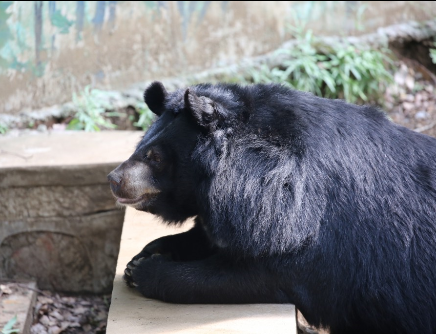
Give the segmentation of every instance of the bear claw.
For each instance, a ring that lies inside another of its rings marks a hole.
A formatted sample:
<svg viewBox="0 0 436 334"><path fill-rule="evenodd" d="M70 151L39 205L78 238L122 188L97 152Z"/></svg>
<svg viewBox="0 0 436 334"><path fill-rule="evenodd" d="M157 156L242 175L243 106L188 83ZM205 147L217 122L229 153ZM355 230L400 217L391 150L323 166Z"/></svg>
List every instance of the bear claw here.
<svg viewBox="0 0 436 334"><path fill-rule="evenodd" d="M129 287L131 288L139 286L133 281L132 272L132 271L136 269L137 265L139 265L140 262L145 259L145 257L141 257L141 258L130 261L126 266L126 269L124 270L124 274L123 278L128 287Z"/></svg>

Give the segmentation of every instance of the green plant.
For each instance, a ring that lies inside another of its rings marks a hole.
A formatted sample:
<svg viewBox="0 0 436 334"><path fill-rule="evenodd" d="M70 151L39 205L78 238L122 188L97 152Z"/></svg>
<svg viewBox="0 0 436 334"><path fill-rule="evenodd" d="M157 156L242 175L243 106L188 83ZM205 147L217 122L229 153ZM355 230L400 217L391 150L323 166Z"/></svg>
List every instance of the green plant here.
<svg viewBox="0 0 436 334"><path fill-rule="evenodd" d="M382 85L392 81L392 77L385 65L391 61L383 53L377 50L365 49L358 49L352 46L343 49L335 49L336 52L328 55L329 60L326 65L335 83L336 87L342 91L345 99L350 102L355 102L359 99L366 101L370 99L379 99ZM326 94L327 97L339 97L335 92L331 91Z"/></svg>
<svg viewBox="0 0 436 334"><path fill-rule="evenodd" d="M6 325L5 325L1 331L1 334L15 334L19 333L19 330L13 328L17 321L17 316L14 316L11 320L10 319Z"/></svg>
<svg viewBox="0 0 436 334"><path fill-rule="evenodd" d="M433 63L436 64L436 49L432 48L430 48L430 56L431 58ZM436 47L436 42L435 45Z"/></svg>
<svg viewBox="0 0 436 334"><path fill-rule="evenodd" d="M363 31L365 30L364 21L364 15L368 5L366 4L360 4L357 8L355 22L355 29L358 31Z"/></svg>
<svg viewBox="0 0 436 334"><path fill-rule="evenodd" d="M104 116L109 117L116 116L116 113L105 113L106 110L110 110L112 107L108 101L110 97L110 93L94 89L91 90L89 86L86 86L83 92L79 96L74 93L72 99L77 110L75 116L68 124L67 129L72 130L100 131L100 127L112 129L117 126L107 120Z"/></svg>
<svg viewBox="0 0 436 334"><path fill-rule="evenodd" d="M349 102L374 100L378 100L385 84L392 81L392 77L386 67L391 61L382 51L360 48L350 45L324 46L314 39L310 31L303 35L297 34L297 42L294 48L278 50L278 54L285 56L283 62L278 66L271 69L265 65L250 69L246 81L257 83L275 82L284 84L298 90L309 91L317 95L332 98L343 98ZM322 46L326 51L321 52L317 49Z"/></svg>
<svg viewBox="0 0 436 334"><path fill-rule="evenodd" d="M5 134L8 130L9 129L7 125L0 123L0 134Z"/></svg>
<svg viewBox="0 0 436 334"><path fill-rule="evenodd" d="M133 125L140 128L145 131L150 125L154 119L154 115L150 110L147 105L143 102L138 102L135 106L135 108L139 115L139 118L137 122L133 123Z"/></svg>

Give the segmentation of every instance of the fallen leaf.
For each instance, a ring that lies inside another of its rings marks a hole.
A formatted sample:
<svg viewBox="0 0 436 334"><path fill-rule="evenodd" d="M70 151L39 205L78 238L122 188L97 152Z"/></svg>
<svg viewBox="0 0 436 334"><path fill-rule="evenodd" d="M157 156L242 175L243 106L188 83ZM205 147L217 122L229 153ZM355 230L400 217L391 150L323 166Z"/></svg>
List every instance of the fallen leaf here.
<svg viewBox="0 0 436 334"><path fill-rule="evenodd" d="M9 286L5 285L0 285L0 291L5 294L12 294L12 291Z"/></svg>
<svg viewBox="0 0 436 334"><path fill-rule="evenodd" d="M80 323L76 322L72 322L74 323L69 323L69 327L81 327Z"/></svg>
<svg viewBox="0 0 436 334"><path fill-rule="evenodd" d="M42 296L38 296L38 301L43 304L53 304L54 302L52 298L50 298Z"/></svg>
<svg viewBox="0 0 436 334"><path fill-rule="evenodd" d="M409 102L404 102L403 104L403 108L407 111L409 111L413 109L414 108L414 104Z"/></svg>
<svg viewBox="0 0 436 334"><path fill-rule="evenodd" d="M410 90L413 90L415 84L415 80L413 76L409 75L408 75L405 80L406 87Z"/></svg>
<svg viewBox="0 0 436 334"><path fill-rule="evenodd" d="M76 315L85 313L87 309L81 306L79 306L77 307L72 310L75 315L76 313Z"/></svg>
<svg viewBox="0 0 436 334"><path fill-rule="evenodd" d="M62 332L63 330L57 326L52 326L53 327L50 327L48 332L50 333L48 334L58 334Z"/></svg>
<svg viewBox="0 0 436 334"><path fill-rule="evenodd" d="M47 330L46 329L42 324L38 323L31 327L31 334L47 334Z"/></svg>
<svg viewBox="0 0 436 334"><path fill-rule="evenodd" d="M63 320L64 318L58 311L54 310L53 312L50 312L50 316L56 318L58 320Z"/></svg>

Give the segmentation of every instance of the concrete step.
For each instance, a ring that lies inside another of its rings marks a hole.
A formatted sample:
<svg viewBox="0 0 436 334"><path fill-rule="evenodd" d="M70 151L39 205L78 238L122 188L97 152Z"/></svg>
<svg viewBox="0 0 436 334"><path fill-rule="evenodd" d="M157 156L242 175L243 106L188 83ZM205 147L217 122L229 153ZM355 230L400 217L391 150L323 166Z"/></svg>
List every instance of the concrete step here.
<svg viewBox="0 0 436 334"><path fill-rule="evenodd" d="M190 228L192 223L180 228L165 226L151 215L131 209L127 209L123 228L110 309L106 334L128 333L133 334L167 334L171 333L184 334L210 333L259 334L271 333L278 334L284 333L288 334L297 333L295 311L295 307L291 305L260 304L244 305L186 305L170 304L145 298L136 291L127 287L122 280L123 273L127 263L143 248L145 244L163 235L179 233Z"/></svg>

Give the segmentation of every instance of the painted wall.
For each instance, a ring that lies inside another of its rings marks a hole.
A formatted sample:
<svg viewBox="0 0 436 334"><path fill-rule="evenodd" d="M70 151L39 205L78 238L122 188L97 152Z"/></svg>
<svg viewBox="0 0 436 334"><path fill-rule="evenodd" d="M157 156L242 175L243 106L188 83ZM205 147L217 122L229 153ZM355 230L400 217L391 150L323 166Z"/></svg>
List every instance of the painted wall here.
<svg viewBox="0 0 436 334"><path fill-rule="evenodd" d="M381 1L377 2L353 1L258 1L254 2L234 1L0 1L0 113L17 113L21 111L49 106L71 100L72 92L81 90L87 85L110 89L122 88L136 82L190 73L235 62L245 57L257 55L273 50L291 36L290 26L304 26L312 29L319 34L355 34L373 30L378 27L413 19L426 20L436 15L436 3L429 1Z"/></svg>

